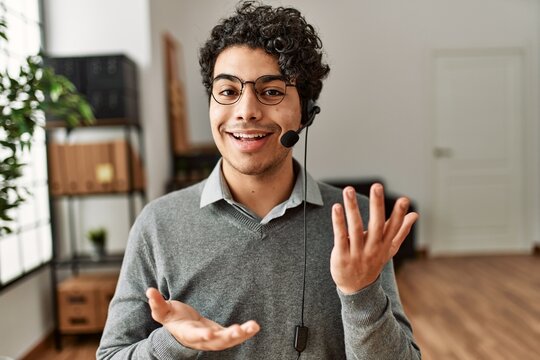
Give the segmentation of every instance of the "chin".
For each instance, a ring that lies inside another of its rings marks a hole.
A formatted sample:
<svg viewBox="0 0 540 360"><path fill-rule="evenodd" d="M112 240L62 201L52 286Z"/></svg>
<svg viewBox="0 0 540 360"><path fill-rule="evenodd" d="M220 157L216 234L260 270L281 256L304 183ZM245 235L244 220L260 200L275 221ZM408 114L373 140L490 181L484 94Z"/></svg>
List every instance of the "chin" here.
<svg viewBox="0 0 540 360"><path fill-rule="evenodd" d="M228 165L237 172L244 175L253 176L270 175L275 173L281 170L286 163L288 163L288 157L285 153L284 156L272 159L271 161L259 161L255 158L235 160L231 161L232 160L224 158Z"/></svg>
<svg viewBox="0 0 540 360"><path fill-rule="evenodd" d="M254 164L252 163L232 162L234 163L229 162L229 164L234 170L243 175L254 176L259 176L268 173L273 172L272 170L276 167L271 164L264 164L258 163Z"/></svg>

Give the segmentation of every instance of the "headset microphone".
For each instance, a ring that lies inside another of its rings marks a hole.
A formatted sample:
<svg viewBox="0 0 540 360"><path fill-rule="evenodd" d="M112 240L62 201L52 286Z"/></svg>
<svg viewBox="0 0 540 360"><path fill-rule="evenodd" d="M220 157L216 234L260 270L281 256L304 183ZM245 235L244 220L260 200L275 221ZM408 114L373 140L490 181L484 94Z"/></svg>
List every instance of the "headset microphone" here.
<svg viewBox="0 0 540 360"><path fill-rule="evenodd" d="M304 128L302 127L299 131L295 131L291 130L287 131L280 139L281 144L286 148L290 148L294 146L299 140L299 132Z"/></svg>
<svg viewBox="0 0 540 360"><path fill-rule="evenodd" d="M294 146L299 140L299 135L304 128L306 128L312 124L315 117L320 111L320 107L315 105L311 99L308 104L308 112L307 110L309 116L307 121L300 129L296 131L292 130L287 131L280 139L281 144L286 148L290 148Z"/></svg>
<svg viewBox="0 0 540 360"><path fill-rule="evenodd" d="M306 129L305 138L304 163L303 170L304 174L303 183L303 214L304 218L303 235L303 250L304 254L303 258L302 293L301 316L301 323L295 326L294 341L293 345L298 355L297 360L300 358L301 354L307 346L308 336L308 327L304 325L305 290L306 286L307 252L307 237L306 218L307 176L307 166L306 162L307 158L307 136L308 132L307 128L313 123L315 117L320 111L320 107L316 105L313 100L309 100L306 111L308 119L299 130L295 131L291 130L287 131L280 139L281 144L288 149L292 147L299 141L299 135L303 129Z"/></svg>

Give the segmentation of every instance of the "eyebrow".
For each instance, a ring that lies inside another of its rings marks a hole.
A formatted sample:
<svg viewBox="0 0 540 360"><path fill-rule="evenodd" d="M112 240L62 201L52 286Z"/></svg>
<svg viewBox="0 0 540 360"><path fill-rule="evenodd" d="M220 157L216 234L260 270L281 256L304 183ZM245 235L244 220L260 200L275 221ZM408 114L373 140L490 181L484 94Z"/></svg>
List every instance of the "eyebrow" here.
<svg viewBox="0 0 540 360"><path fill-rule="evenodd" d="M269 74L267 75L263 75L252 81L254 81L262 78L267 82L272 81L277 79L284 80L286 80L284 76L280 74ZM223 73L222 74L218 74L213 80L220 79L225 79L230 80L232 81L236 79L240 79L243 83L244 82L246 81L237 76L229 74Z"/></svg>
<svg viewBox="0 0 540 360"><path fill-rule="evenodd" d="M233 75L227 74L220 74L213 78L215 79L212 80L221 79L234 80L239 78Z"/></svg>

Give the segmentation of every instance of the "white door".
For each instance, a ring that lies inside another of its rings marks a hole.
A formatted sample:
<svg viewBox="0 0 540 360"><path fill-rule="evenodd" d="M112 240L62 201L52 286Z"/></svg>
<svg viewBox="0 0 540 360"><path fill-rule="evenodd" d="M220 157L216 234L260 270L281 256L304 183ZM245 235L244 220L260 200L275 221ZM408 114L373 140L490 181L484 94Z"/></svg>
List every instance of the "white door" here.
<svg viewBox="0 0 540 360"><path fill-rule="evenodd" d="M435 111L436 127L434 152L436 173L435 180L434 235L431 248L432 253L487 253L525 250L523 227L524 210L523 199L522 133L525 112L524 87L524 52L520 49L479 49L475 50L460 50L436 51L434 57L435 79Z"/></svg>

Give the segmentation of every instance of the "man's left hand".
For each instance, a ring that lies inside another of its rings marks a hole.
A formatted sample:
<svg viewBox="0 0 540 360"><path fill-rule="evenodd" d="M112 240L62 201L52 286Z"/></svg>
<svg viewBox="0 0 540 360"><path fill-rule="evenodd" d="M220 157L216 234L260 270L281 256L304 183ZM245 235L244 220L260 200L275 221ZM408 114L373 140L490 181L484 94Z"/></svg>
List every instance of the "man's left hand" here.
<svg viewBox="0 0 540 360"><path fill-rule="evenodd" d="M349 187L343 189L344 207L340 204L334 204L332 211L332 217L334 236L334 247L332 251L330 264L332 277L338 288L345 294L352 294L372 284L379 276L384 266L397 252L418 217L416 212L407 213L410 201L404 197L398 199L395 204L390 218L385 222L384 197L382 185L375 183L370 190L370 217L367 231L365 231L359 210L355 188Z"/></svg>

